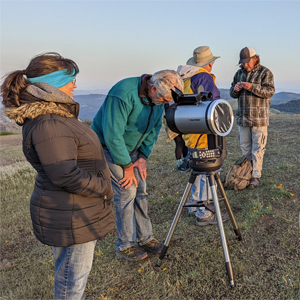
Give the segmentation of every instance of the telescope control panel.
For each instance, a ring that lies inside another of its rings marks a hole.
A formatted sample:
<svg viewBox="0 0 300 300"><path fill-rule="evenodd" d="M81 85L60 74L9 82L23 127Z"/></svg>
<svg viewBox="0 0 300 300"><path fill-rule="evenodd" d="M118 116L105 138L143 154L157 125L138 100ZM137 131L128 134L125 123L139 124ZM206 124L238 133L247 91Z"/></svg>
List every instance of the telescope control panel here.
<svg viewBox="0 0 300 300"><path fill-rule="evenodd" d="M217 158L221 156L220 149L206 150L197 149L193 151L192 156L195 159L204 159L213 158Z"/></svg>

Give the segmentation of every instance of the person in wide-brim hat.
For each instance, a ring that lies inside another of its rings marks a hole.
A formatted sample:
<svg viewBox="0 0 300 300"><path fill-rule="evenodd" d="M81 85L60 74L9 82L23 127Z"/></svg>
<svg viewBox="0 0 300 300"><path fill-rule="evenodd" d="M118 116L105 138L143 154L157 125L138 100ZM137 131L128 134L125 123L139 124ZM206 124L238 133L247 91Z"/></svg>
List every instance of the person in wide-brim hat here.
<svg viewBox="0 0 300 300"><path fill-rule="evenodd" d="M198 94L202 92L211 92L212 97L209 101L220 99L220 91L217 87L215 79L216 79L215 75L211 73L213 67L214 61L221 56L214 56L208 46L199 46L193 52L193 56L187 61L186 65L181 65L176 69L184 81L184 94ZM206 209L201 209L194 204L200 201L205 201L211 196L208 188L207 190L206 176L202 175L196 178L191 188L191 195L189 201L192 205L188 207L188 211L189 215L195 215L196 219L196 226L203 226L217 224L216 214ZM196 149L204 149L208 148L208 139L206 134L198 134L192 133L190 134L183 134L182 137L184 144L188 149L188 153L192 153ZM228 215L222 215L222 221L224 222L228 220Z"/></svg>
<svg viewBox="0 0 300 300"><path fill-rule="evenodd" d="M197 47L193 52L193 57L192 57L188 60L186 64L189 65L191 65L199 67L203 67L213 62L217 59L221 57L219 56L213 56L213 55L209 47L207 46L199 46L201 47Z"/></svg>

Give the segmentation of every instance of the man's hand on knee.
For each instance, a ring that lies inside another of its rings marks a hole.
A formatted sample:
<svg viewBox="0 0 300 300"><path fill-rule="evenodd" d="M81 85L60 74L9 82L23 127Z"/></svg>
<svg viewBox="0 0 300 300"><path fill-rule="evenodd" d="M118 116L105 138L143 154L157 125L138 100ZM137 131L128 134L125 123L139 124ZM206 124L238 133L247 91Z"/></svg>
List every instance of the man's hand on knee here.
<svg viewBox="0 0 300 300"><path fill-rule="evenodd" d="M133 183L137 189L138 186L137 181L137 180L134 173L134 168L133 168L129 170L124 170L124 177L118 182L123 183L120 185L126 189L128 189Z"/></svg>
<svg viewBox="0 0 300 300"><path fill-rule="evenodd" d="M143 181L147 178L146 161L144 158L141 158L137 159L133 164L135 168L136 166L138 170L141 178Z"/></svg>

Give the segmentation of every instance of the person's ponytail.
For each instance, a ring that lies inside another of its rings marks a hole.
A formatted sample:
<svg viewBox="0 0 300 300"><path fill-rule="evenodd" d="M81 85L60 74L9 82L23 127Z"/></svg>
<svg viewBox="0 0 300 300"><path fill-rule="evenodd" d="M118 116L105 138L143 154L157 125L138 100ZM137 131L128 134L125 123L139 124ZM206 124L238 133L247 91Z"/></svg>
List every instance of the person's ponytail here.
<svg viewBox="0 0 300 300"><path fill-rule="evenodd" d="M21 106L20 99L21 94L26 87L31 84L25 79L24 75L29 79L45 75L59 70L66 69L68 70L67 74L72 74L76 75L79 73L79 69L76 63L72 60L63 57L59 54L55 52L47 52L49 53L40 54L34 57L26 68L26 70L18 70L11 73L7 75L5 75L4 80L1 86L1 95L3 98L2 102L4 106L8 108L17 107Z"/></svg>
<svg viewBox="0 0 300 300"><path fill-rule="evenodd" d="M1 86L1 96L3 97L2 104L6 107L10 108L11 107L19 107L20 105L20 95L21 93L28 85L24 76L26 74L26 70L17 70L7 75L4 81Z"/></svg>

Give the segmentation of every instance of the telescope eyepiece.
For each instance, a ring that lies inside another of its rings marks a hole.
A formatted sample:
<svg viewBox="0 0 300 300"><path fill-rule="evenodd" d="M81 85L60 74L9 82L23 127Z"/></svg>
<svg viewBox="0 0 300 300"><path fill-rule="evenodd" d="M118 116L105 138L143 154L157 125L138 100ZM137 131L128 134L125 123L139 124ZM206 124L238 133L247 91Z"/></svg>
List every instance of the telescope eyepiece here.
<svg viewBox="0 0 300 300"><path fill-rule="evenodd" d="M199 94L200 96L201 101L206 101L212 99L212 95L213 96L211 92L202 92Z"/></svg>

